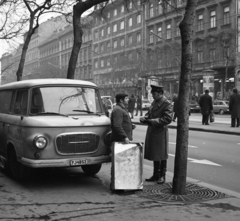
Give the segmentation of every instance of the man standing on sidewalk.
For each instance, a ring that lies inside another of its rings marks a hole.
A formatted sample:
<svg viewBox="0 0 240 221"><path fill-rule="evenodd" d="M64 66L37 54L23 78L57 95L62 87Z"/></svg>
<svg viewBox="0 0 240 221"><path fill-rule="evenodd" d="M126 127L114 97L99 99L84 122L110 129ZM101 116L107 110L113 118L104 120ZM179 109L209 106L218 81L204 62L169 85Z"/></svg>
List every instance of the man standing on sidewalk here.
<svg viewBox="0 0 240 221"><path fill-rule="evenodd" d="M230 96L229 109L231 113L231 127L235 127L236 124L236 127L239 127L240 109L240 94L239 96L238 92L236 88L233 89L233 94Z"/></svg>
<svg viewBox="0 0 240 221"><path fill-rule="evenodd" d="M164 91L162 86L151 85L152 89L151 92L154 100L151 106L145 116L140 118L140 122L144 124L148 124L147 132L145 142L144 154L144 158L153 162L154 169L153 170L153 176L145 181L157 181L158 184L162 184L165 183L165 176L167 168L168 150L168 129L167 125L171 123L172 119L172 106L169 100L163 95Z"/></svg>
<svg viewBox="0 0 240 221"><path fill-rule="evenodd" d="M199 104L201 109L202 117L202 125L209 125L209 116L211 112L213 109L212 98L209 94L209 90L207 88L205 91L205 94L200 97Z"/></svg>
<svg viewBox="0 0 240 221"><path fill-rule="evenodd" d="M136 100L137 104L136 112L135 116L138 116L138 110L140 112L140 116L142 116L142 100L140 95L137 96L137 102Z"/></svg>

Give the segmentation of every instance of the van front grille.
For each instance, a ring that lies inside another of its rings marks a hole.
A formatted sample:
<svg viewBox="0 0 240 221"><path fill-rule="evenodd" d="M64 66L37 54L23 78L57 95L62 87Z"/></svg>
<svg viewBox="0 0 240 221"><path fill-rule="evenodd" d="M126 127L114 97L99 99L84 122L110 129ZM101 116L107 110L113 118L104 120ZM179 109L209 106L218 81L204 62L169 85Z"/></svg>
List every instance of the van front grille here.
<svg viewBox="0 0 240 221"><path fill-rule="evenodd" d="M56 138L57 149L60 154L82 154L95 152L97 150L100 138L99 139L99 135L92 133L80 133L76 134L62 134Z"/></svg>

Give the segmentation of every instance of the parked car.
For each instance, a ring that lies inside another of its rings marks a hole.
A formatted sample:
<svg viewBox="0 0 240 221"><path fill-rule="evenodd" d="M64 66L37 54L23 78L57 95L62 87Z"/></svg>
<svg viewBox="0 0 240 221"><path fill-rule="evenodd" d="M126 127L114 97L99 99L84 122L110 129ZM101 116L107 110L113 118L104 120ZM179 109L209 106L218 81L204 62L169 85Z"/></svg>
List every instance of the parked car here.
<svg viewBox="0 0 240 221"><path fill-rule="evenodd" d="M100 98L99 89L94 83L85 81L64 79L35 79L0 85L0 165L16 179L21 181L25 178L29 178L30 172L34 172L29 168L72 167L81 166L85 174L94 175L100 171L102 163L111 161L110 150L110 120L105 114Z"/></svg>
<svg viewBox="0 0 240 221"><path fill-rule="evenodd" d="M200 107L197 101L193 100L191 100L190 103L190 112L193 113L200 113L201 111Z"/></svg>
<svg viewBox="0 0 240 221"><path fill-rule="evenodd" d="M144 110L148 109L151 105L150 101L146 99L143 99L142 102L142 109Z"/></svg>
<svg viewBox="0 0 240 221"><path fill-rule="evenodd" d="M229 113L229 101L221 100L215 100L213 103L213 112L216 113L222 114L227 113Z"/></svg>

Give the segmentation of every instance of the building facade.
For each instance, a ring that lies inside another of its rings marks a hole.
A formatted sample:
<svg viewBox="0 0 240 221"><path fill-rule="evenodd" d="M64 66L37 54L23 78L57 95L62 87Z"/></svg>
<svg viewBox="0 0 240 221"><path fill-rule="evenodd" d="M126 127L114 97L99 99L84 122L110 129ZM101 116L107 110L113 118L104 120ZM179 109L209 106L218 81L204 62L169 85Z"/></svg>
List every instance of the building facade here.
<svg viewBox="0 0 240 221"><path fill-rule="evenodd" d="M100 86L102 95L109 95L113 97L120 92L139 94L147 98L149 94L149 85L152 81L156 81L164 86L166 94L170 99L174 93L178 93L181 59L181 39L179 25L183 17L185 8L185 0L169 0L167 4L161 0L151 0L143 5L140 0L129 1L127 6L124 0L113 1L102 11L100 6L97 6L91 16L92 27L84 31L83 39L74 78L93 81ZM191 95L201 95L207 87L214 98L227 99L233 87L237 86L240 91L240 61L239 57L240 47L240 38L239 34L240 22L240 0L198 0L195 16L193 32L193 42L192 46L193 56ZM54 19L50 19L33 37L28 52L24 72L24 78L42 77L66 77L67 68L73 43L73 31L71 25L54 25ZM20 49L11 57L16 65L19 58ZM43 34L48 31L48 36ZM11 71L16 73L16 68Z"/></svg>

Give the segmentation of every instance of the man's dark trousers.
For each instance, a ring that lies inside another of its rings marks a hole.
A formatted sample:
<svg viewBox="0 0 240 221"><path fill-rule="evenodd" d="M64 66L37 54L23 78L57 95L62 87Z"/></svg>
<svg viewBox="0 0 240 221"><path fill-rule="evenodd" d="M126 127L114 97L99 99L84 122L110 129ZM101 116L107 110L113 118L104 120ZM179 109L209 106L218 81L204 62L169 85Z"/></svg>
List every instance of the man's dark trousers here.
<svg viewBox="0 0 240 221"><path fill-rule="evenodd" d="M202 124L205 125L203 124L208 125L209 123L209 114L207 115L202 115Z"/></svg>
<svg viewBox="0 0 240 221"><path fill-rule="evenodd" d="M237 127L239 127L240 123L239 125L239 118L231 118L231 127L235 127L235 124L236 126ZM236 124L234 123L238 123Z"/></svg>

